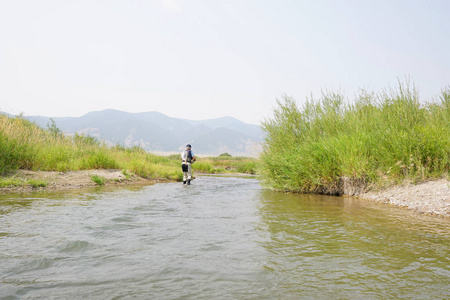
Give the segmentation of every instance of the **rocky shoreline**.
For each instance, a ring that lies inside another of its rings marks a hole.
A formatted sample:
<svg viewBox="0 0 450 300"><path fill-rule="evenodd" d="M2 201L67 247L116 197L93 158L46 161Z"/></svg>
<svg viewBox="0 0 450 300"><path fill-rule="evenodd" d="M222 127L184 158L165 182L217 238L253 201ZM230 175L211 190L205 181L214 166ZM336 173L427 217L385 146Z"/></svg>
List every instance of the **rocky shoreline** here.
<svg viewBox="0 0 450 300"><path fill-rule="evenodd" d="M403 207L421 213L449 217L450 215L450 181L446 179L438 179L440 180L429 181L416 184L408 182L377 191L371 191L357 195L357 197L396 206Z"/></svg>
<svg viewBox="0 0 450 300"><path fill-rule="evenodd" d="M450 181L446 179L441 179L437 180L424 182L418 184L406 183L400 185L396 185L382 190L372 191L358 194L356 197L406 208L421 213L446 217L450 217ZM20 170L13 176L24 181L31 179L36 180L40 180L46 182L46 187L35 188L29 185L14 187L10 187L0 188L0 192L4 193L13 192L26 192L40 190L56 190L86 188L98 186L90 177L96 175L104 178L105 182L104 186L125 185L145 185L169 181L164 179L147 179L131 174L127 174L119 170L93 170L58 172L52 172Z"/></svg>

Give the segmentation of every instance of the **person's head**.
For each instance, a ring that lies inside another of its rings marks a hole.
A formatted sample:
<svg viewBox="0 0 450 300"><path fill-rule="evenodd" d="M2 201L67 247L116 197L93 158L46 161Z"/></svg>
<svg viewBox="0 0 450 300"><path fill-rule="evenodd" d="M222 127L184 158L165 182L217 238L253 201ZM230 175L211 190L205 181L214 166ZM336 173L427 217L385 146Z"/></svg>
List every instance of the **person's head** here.
<svg viewBox="0 0 450 300"><path fill-rule="evenodd" d="M189 144L187 144L186 148L189 149L191 149L191 145Z"/></svg>

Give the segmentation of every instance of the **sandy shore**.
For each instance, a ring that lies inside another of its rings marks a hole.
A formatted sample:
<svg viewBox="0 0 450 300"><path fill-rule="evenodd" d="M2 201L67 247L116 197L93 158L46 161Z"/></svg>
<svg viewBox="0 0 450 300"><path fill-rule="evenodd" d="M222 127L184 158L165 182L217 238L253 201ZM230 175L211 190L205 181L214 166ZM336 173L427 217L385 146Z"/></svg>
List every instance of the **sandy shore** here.
<svg viewBox="0 0 450 300"><path fill-rule="evenodd" d="M57 172L52 172L40 171L36 172L32 171L19 170L13 177L21 179L25 181L30 179L43 181L47 183L47 187L35 188L28 186L14 187L0 188L0 192L23 192L41 190L55 190L72 189L94 187L98 185L90 178L95 175L105 178L105 186L139 184L151 184L168 181L161 179L147 179L131 174L127 176L123 174L122 170L111 169L109 170L87 170L79 171Z"/></svg>
<svg viewBox="0 0 450 300"><path fill-rule="evenodd" d="M387 189L379 191L372 191L358 195L358 197L397 206L403 207L422 213L450 217L450 181L443 179L434 181L430 181L417 184L406 183L401 185L391 187Z"/></svg>

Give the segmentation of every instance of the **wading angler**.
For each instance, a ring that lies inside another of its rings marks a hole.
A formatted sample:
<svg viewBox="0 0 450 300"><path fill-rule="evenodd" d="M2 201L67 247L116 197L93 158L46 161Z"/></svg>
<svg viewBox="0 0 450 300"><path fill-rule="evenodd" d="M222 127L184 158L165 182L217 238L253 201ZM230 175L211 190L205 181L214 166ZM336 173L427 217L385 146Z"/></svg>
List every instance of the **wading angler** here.
<svg viewBox="0 0 450 300"><path fill-rule="evenodd" d="M181 154L182 162L183 180L183 184L188 184L189 186L192 179L192 168L191 164L195 162L196 159L192 150L191 151L191 146L189 143L186 147L186 151L185 149Z"/></svg>

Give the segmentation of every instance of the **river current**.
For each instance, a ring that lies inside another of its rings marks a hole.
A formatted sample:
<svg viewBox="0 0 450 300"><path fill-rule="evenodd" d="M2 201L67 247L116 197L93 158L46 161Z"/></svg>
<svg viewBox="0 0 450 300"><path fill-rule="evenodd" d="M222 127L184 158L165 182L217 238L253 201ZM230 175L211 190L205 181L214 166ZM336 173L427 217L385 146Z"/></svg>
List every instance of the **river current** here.
<svg viewBox="0 0 450 300"><path fill-rule="evenodd" d="M422 215L402 209L348 197L288 194L263 189L256 178L200 176L189 187L178 183L167 183L141 187L103 188L75 191L0 195L0 299L446 299L450 298L450 223L448 219Z"/></svg>

